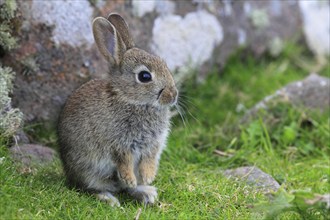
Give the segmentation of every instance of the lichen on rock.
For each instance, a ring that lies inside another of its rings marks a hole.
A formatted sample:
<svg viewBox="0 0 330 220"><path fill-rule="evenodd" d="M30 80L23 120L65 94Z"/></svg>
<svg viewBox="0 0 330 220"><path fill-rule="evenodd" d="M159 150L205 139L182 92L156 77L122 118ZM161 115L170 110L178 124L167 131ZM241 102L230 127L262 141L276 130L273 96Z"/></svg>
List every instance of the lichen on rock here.
<svg viewBox="0 0 330 220"><path fill-rule="evenodd" d="M5 50L10 50L16 47L17 45L17 39L13 36L12 35L12 28L13 30L12 24L10 24L11 18L12 20L15 16L15 12L17 9L17 5L15 0L2 0L4 1L0 1L0 49L2 48Z"/></svg>
<svg viewBox="0 0 330 220"><path fill-rule="evenodd" d="M38 23L44 23L50 26L54 26L53 39L56 44L67 44L71 46L76 47L83 45L91 46L94 42L91 30L92 29L91 25L93 17L93 9L90 4L87 0L82 0L80 1L32 1L31 8L27 9L32 11L32 21Z"/></svg>
<svg viewBox="0 0 330 220"><path fill-rule="evenodd" d="M9 137L15 134L17 130L21 127L23 120L23 115L20 111L19 109L11 107L11 98L9 97L9 93L11 92L13 85L12 86L12 81L15 75L11 68L7 67L4 68L0 66L0 136L5 137Z"/></svg>
<svg viewBox="0 0 330 220"><path fill-rule="evenodd" d="M256 9L254 10L253 10L250 16L251 21L254 27L258 29L261 29L266 27L269 26L270 23L268 15L266 10L264 9Z"/></svg>
<svg viewBox="0 0 330 220"><path fill-rule="evenodd" d="M156 5L156 1L148 1L132 0L133 13L137 16L139 17L143 17L146 13L150 13L151 12L155 9Z"/></svg>
<svg viewBox="0 0 330 220"><path fill-rule="evenodd" d="M330 9L330 5L329 1L299 1L299 5L301 12L303 23L303 28L307 43L311 50L314 52L318 59L324 60L326 63L325 57L330 55L330 31L329 33L330 25L330 15L329 11Z"/></svg>
<svg viewBox="0 0 330 220"><path fill-rule="evenodd" d="M176 15L169 15L157 18L154 22L153 30L152 47L153 51L166 60L168 65L171 70L189 65L192 66L199 66L212 57L213 50L223 41L223 31L220 23L215 16L206 11L202 10L200 11L192 12L183 17Z"/></svg>

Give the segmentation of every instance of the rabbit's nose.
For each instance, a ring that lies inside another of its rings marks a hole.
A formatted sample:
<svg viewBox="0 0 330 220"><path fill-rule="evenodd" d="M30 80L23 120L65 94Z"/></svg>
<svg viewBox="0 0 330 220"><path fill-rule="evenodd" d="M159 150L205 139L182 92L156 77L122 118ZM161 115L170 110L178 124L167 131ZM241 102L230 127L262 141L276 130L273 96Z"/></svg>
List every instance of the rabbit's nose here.
<svg viewBox="0 0 330 220"><path fill-rule="evenodd" d="M174 105L176 103L178 94L178 90L174 87L166 88L165 86L165 88L161 90L159 100L160 104L165 105Z"/></svg>
<svg viewBox="0 0 330 220"><path fill-rule="evenodd" d="M178 91L175 87L171 87L173 88L169 89L169 97L170 99L169 104L171 105L175 105L177 101L178 97Z"/></svg>
<svg viewBox="0 0 330 220"><path fill-rule="evenodd" d="M175 87L173 90L172 103L172 105L176 104L178 99L178 91Z"/></svg>

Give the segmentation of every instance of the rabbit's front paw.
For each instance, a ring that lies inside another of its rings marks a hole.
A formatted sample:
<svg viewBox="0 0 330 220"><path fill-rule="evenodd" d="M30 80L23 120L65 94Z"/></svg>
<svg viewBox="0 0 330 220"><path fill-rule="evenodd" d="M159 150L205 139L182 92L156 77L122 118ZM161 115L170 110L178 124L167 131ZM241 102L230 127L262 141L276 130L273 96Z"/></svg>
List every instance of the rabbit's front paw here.
<svg viewBox="0 0 330 220"><path fill-rule="evenodd" d="M135 176L133 172L126 171L122 172L124 171L120 172L118 172L118 176L121 181L122 182L130 188L135 188L137 185L137 181Z"/></svg>
<svg viewBox="0 0 330 220"><path fill-rule="evenodd" d="M155 166L151 164L141 162L140 167L139 166L140 173L142 180L143 185L147 185L152 183L152 182L155 178L156 174L156 170L157 170Z"/></svg>

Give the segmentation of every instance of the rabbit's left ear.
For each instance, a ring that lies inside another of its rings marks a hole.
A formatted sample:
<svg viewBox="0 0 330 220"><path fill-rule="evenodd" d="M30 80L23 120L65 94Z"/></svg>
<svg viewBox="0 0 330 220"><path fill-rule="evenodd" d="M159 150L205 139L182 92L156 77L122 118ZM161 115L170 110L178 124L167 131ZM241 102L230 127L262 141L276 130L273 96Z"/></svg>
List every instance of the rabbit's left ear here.
<svg viewBox="0 0 330 220"><path fill-rule="evenodd" d="M116 29L125 45L127 50L133 48L135 45L132 39L131 35L129 31L129 28L127 24L123 18L118 14L114 13L113 13L108 16L108 20Z"/></svg>

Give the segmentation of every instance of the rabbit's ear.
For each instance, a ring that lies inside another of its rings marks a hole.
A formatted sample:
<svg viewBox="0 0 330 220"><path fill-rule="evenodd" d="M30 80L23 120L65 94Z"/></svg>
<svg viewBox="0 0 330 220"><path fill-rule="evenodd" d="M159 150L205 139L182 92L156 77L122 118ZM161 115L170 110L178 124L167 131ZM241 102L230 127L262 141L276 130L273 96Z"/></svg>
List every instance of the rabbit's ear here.
<svg viewBox="0 0 330 220"><path fill-rule="evenodd" d="M126 47L116 29L107 19L100 17L94 19L93 24L93 32L94 38L99 50L104 57L112 64L110 65L119 65L120 62L122 57L126 50Z"/></svg>
<svg viewBox="0 0 330 220"><path fill-rule="evenodd" d="M125 44L127 49L133 48L134 47L134 43L132 39L131 35L129 31L129 28L127 24L123 18L118 14L113 13L108 16L108 19L112 25L116 28Z"/></svg>

